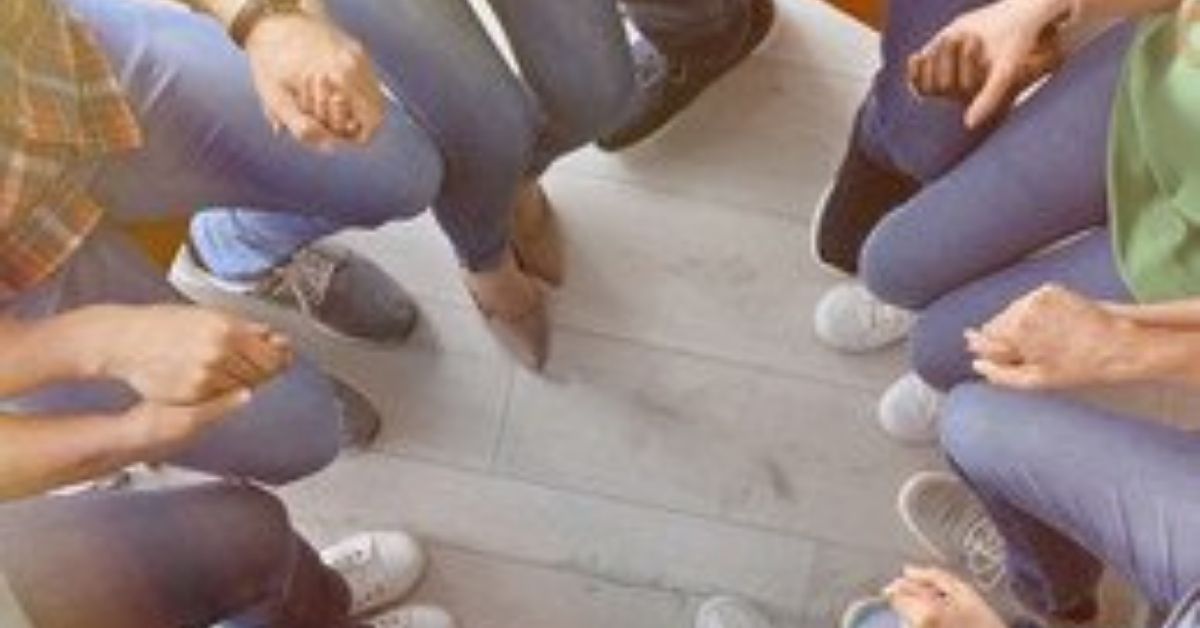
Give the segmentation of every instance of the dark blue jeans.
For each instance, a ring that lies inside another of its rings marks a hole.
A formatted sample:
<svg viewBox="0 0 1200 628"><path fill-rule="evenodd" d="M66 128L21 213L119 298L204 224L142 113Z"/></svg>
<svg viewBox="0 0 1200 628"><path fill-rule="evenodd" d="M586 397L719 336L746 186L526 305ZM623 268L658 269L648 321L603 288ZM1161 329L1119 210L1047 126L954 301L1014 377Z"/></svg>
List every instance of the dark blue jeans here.
<svg viewBox="0 0 1200 628"><path fill-rule="evenodd" d="M283 505L267 492L237 483L215 483L193 487L149 492L93 493L70 497L43 497L0 505L0 575L32 624L38 628L122 627L151 628L204 628L226 620L229 626L285 628L343 628L347 626L348 593L340 577L322 565L314 550L293 530Z"/></svg>
<svg viewBox="0 0 1200 628"><path fill-rule="evenodd" d="M391 144L392 155L355 166L356 176L342 181L321 177L320 196L301 195L310 186L285 172L276 181L291 193L267 205L240 198L241 209L209 210L193 222L192 233L208 263L226 277L258 274L300 246L362 220L358 209L364 193L352 184L359 179L419 179L415 189L434 192L413 203L414 194L390 203L389 214L367 216L368 226L384 219L410 216L430 205L464 265L476 271L496 264L509 242L509 213L519 182L544 172L559 156L589 142L622 119L631 96L632 70L629 50L614 0L490 0L520 65L522 80L512 72L465 0L333 0L328 3L333 17L369 49L384 81L401 102L394 115L425 130L439 153L439 171L432 173L420 144L385 135L375 143ZM246 71L228 42L213 40L205 47L230 49L217 71L238 76ZM172 70L191 71L192 60L163 59ZM240 126L264 126L259 116L225 121ZM228 151L218 146L214 160L229 161ZM235 97L253 103L253 96L243 91ZM319 216L298 216L318 209Z"/></svg>
<svg viewBox="0 0 1200 628"><path fill-rule="evenodd" d="M206 211L194 220L191 234L208 265L225 278L251 277L279 263L302 245L348 227L371 227L416 215L431 206L465 266L482 270L498 260L508 244L511 205L519 180L545 169L557 156L587 142L621 120L632 89L631 59L614 0L491 0L516 52L524 82L509 68L465 0L332 0L327 4L336 21L365 45L395 98L382 131L370 145L322 154L272 132L262 113L245 58L213 19L150 3L68 0L70 6L99 38L143 124L147 140L145 148L107 162L93 193L127 221L161 216L165 212L216 206L254 208Z"/></svg>
<svg viewBox="0 0 1200 628"><path fill-rule="evenodd" d="M950 394L943 422L942 443L953 464L978 495L1007 542L1009 566L1015 593L1035 610L1045 613L1064 610L1085 596L1093 595L1105 564L1119 571L1129 582L1134 583L1157 609L1177 608L1180 615L1195 613L1190 597L1200 586L1200 547L1195 538L1200 525L1200 435L1150 423L1144 419L1103 410L1056 395L1006 391L977 383L959 386ZM1170 625L1196 627L1195 619Z"/></svg>
<svg viewBox="0 0 1200 628"><path fill-rule="evenodd" d="M884 47L886 60L860 116L862 147L926 181L923 190L884 219L867 240L861 261L862 278L874 293L886 301L921 313L912 341L914 368L927 382L944 390L972 376L962 330L984 323L1018 297L1045 282L1058 282L1095 298L1127 301L1130 297L1115 265L1107 231L1106 158L1111 105L1122 61L1135 27L1121 24L1081 50L1041 88L992 129L971 133L961 127L962 107L914 100L905 83L902 59L958 13L987 2L893 1Z"/></svg>

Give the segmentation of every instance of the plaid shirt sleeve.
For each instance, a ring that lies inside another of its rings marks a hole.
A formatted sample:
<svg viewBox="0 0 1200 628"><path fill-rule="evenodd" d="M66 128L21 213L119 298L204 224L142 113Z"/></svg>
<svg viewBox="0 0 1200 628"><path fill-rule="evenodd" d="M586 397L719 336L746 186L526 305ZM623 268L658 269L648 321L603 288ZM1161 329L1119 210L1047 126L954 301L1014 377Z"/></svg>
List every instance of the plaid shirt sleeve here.
<svg viewBox="0 0 1200 628"><path fill-rule="evenodd" d="M102 210L86 196L89 166L106 154L136 148L141 142L140 129L99 46L84 26L49 0L0 0L0 299L7 299L52 274L70 255L101 219Z"/></svg>

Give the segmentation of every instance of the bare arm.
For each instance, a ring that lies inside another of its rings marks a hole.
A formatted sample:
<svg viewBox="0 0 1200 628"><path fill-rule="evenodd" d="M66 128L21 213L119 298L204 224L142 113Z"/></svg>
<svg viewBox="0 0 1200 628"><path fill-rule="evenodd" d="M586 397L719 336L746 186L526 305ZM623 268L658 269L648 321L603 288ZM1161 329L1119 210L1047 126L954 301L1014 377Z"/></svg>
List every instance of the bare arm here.
<svg viewBox="0 0 1200 628"><path fill-rule="evenodd" d="M0 415L0 501L34 495L56 488L101 476L134 463L159 461L191 442L199 435L248 402L250 398L249 390L239 389L205 402L189 406L172 406L145 402L119 415L88 415L53 417L17 417Z"/></svg>
<svg viewBox="0 0 1200 628"><path fill-rule="evenodd" d="M52 318L29 322L0 316L0 397L12 396L53 382L92 378L100 375L103 358L89 347L90 330L94 327L95 317L105 306L85 308Z"/></svg>

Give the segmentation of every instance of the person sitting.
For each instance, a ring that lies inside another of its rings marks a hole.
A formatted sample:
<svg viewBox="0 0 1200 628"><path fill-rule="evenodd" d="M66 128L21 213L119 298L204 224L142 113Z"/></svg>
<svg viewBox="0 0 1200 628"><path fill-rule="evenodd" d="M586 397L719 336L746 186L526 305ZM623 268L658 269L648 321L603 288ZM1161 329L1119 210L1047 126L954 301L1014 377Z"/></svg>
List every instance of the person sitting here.
<svg viewBox="0 0 1200 628"><path fill-rule="evenodd" d="M938 166L918 190L887 206L861 234L856 268L867 288L836 288L818 307L818 322L837 345L879 346L873 341L907 329L913 316L885 310L919 311L911 337L913 372L899 379L881 398L879 416L884 429L902 441L925 444L934 440L941 392L974 377L961 333L987 320L1008 302L1046 282L1060 283L1095 298L1111 301L1144 301L1187 297L1200 283L1184 281L1185 272L1154 248L1156 224L1179 246L1171 255L1187 256L1183 233L1172 227L1160 200L1174 193L1146 183L1147 174L1133 165L1148 151L1161 150L1173 160L1157 136L1138 137L1130 130L1146 124L1139 101L1159 103L1167 98L1122 70L1126 63L1150 73L1187 66L1186 57L1163 52L1178 34L1175 14L1147 18L1141 31L1134 22L1119 22L1070 55L1045 83L1014 108L1009 105L1032 82L1057 67L1063 34L1077 25L1168 9L1172 3L1045 0L1007 0L994 3L956 5L921 24L904 49L912 52L902 64L897 59L883 71L894 91L911 84L916 92L940 99L920 100L909 94L871 100L868 110L907 111L930 117L927 142L911 152ZM1158 117L1186 125L1182 111L1161 109ZM885 127L902 136L925 126ZM917 19L896 6L892 19Z"/></svg>
<svg viewBox="0 0 1200 628"><path fill-rule="evenodd" d="M847 618L846 628L882 628L903 625L990 628L1008 625L1008 615L986 602L1010 594L1038 620L1083 626L1095 621L1100 609L1097 587L1106 566L1137 587L1165 628L1200 627L1200 556L1192 541L1200 507L1191 485L1200 469L1200 443L1194 417L1156 417L1099 408L1060 393L1082 387L1152 380L1200 387L1200 301L1193 299L1150 305L1122 305L1098 302L1059 286L1045 286L1021 298L969 336L976 367L988 381L956 386L947 397L941 429L942 448L961 480L926 474L908 484L901 499L903 519L927 548L954 567L969 567L975 586L941 571L911 570L886 590L890 603L859 604Z"/></svg>

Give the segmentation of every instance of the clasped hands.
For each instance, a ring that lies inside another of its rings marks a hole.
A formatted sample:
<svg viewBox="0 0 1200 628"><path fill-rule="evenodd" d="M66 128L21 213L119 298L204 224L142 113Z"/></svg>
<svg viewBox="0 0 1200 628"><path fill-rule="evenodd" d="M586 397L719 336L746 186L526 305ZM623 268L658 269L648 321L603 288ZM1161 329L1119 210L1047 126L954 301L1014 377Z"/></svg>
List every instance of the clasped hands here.
<svg viewBox="0 0 1200 628"><path fill-rule="evenodd" d="M317 149L329 151L344 143L368 144L380 126L385 116L385 99L372 62L361 44L348 36L323 17L306 13L288 13L268 16L254 26L245 43L253 78L267 119L275 130L285 129L298 140Z"/></svg>

